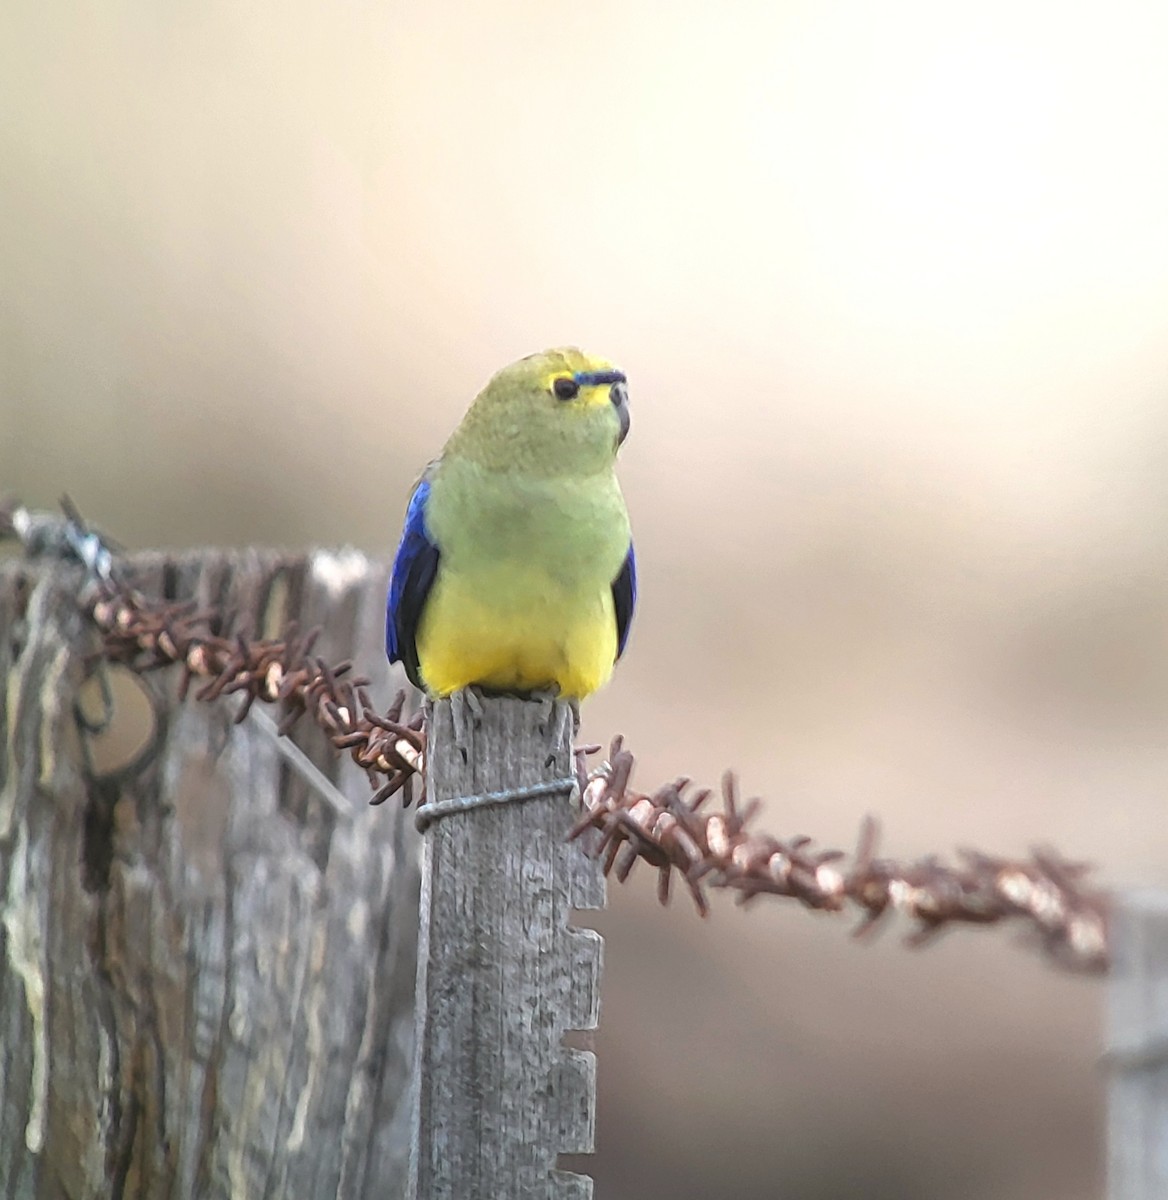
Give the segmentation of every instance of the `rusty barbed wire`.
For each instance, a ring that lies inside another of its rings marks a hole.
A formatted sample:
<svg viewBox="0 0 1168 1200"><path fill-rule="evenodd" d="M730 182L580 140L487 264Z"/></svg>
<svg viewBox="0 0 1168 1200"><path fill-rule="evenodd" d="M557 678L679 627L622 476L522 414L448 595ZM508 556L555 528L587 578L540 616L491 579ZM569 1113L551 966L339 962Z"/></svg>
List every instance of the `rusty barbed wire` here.
<svg viewBox="0 0 1168 1200"><path fill-rule="evenodd" d="M301 634L292 626L281 639L251 639L240 633L226 635L227 618L217 609L198 610L194 603L149 600L123 581L114 568L113 542L89 528L68 496L61 497L62 514L35 512L10 499L0 503L0 538L17 537L28 556L74 559L85 567L91 585L82 604L102 637L101 658L141 673L177 664L182 671L178 692L185 699L194 680L205 680L194 693L197 700L209 701L239 693L244 698L233 720L242 723L257 700L279 706L278 734L286 736L303 716L310 715L338 751L346 751L367 774L376 792L370 802L378 805L404 789L414 775L424 776L423 713L402 719L408 692L400 690L384 714L375 709L367 691L368 679L351 675L351 660L331 665L311 652L321 630Z"/></svg>
<svg viewBox="0 0 1168 1200"><path fill-rule="evenodd" d="M1108 967L1108 893L1086 886L1087 865L1067 861L1051 849L1038 849L1018 861L963 849L952 866L933 855L907 864L877 856L878 825L870 816L863 821L855 852L818 848L804 835L783 840L749 827L762 805L757 797L741 804L733 773L723 775L720 811L702 812L714 793L682 777L647 795L630 787L635 758L616 737L606 762L589 773L586 760L599 746L579 746L574 754L583 812L569 837L599 831L586 849L603 859L603 871L624 883L639 860L658 871L658 898L666 904L677 874L703 916L710 912L706 888L733 890L744 905L763 895L791 898L816 911L859 914L858 937L867 934L894 912L916 922L908 942L921 947L952 926L1022 923L1051 960L1076 972L1101 973ZM319 629L301 635L293 626L278 640L225 634L226 620L220 609L199 610L193 602L151 601L122 582L109 568L108 544L88 530L69 506L65 518L30 513L13 503L0 506L0 537L15 534L32 554L73 557L85 564L93 584L85 608L102 637L102 657L141 673L177 664L182 670L178 695L185 698L195 680L203 680L193 695L204 702L239 693L244 698L234 720L242 722L256 701L280 706L279 734L287 734L304 715L316 722L338 752L348 752L376 789L370 803L378 805L404 789L415 775L424 778L426 737L423 711L403 720L406 692L400 691L384 714L372 708L365 678L354 675L351 660L331 665L312 653Z"/></svg>
<svg viewBox="0 0 1168 1200"><path fill-rule="evenodd" d="M103 656L140 673L174 665L182 667L178 696L185 698L194 679L206 680L193 694L202 702L237 693L243 697L234 722L241 723L257 700L279 706L278 734L287 735L302 717L309 714L338 751L346 751L377 788L371 802L378 805L404 789L411 778L422 773L425 742L422 711L403 720L407 691L400 690L384 714L375 709L367 692L368 680L351 674L353 665L349 660L331 665L311 652L321 630L301 634L293 627L280 639L251 639L238 633L230 637L214 632L223 619L217 610L197 610L192 603L151 602L130 589L102 583L89 606L90 616L103 638Z"/></svg>
<svg viewBox="0 0 1168 1200"><path fill-rule="evenodd" d="M1052 961L1082 973L1101 973L1108 968L1108 895L1085 886L1088 865L1068 862L1051 849L1036 849L1027 859L1011 860L964 849L953 866L932 855L907 865L877 856L878 825L871 817L864 819L855 852L816 848L811 838L799 836L784 840L749 828L762 803L757 797L741 804L734 775L728 771L721 782L722 811L701 812L714 793L709 789L696 789L683 777L648 795L629 786L635 760L618 736L613 742L607 762L588 777L583 786L583 814L570 835L576 839L592 828L601 834L591 851L603 858L603 870L623 882L639 860L657 869L660 902L668 902L674 873L681 877L702 916L709 912L706 886L733 890L744 904L764 894L795 899L810 909L836 913L857 912L862 917L855 933L863 937L889 914L900 913L917 923L908 942L919 947L955 925L985 925L1011 920L1025 924Z"/></svg>

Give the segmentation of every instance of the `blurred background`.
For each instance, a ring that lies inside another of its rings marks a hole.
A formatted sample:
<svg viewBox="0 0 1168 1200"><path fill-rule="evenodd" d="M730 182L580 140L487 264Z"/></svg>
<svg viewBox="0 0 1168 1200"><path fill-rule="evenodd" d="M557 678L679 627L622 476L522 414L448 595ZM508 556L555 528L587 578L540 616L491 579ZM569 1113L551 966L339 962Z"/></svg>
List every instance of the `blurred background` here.
<svg viewBox="0 0 1168 1200"><path fill-rule="evenodd" d="M966 844L1010 854L1042 841L1097 862L1106 882L1168 884L1168 403L1168 10L1157 0L986 3L601 0L153 4L6 0L0 22L0 491L46 507L67 489L91 519L131 547L352 545L389 559L411 483L493 369L534 349L572 341L617 360L630 376L634 423L621 468L637 535L642 601L628 654L610 687L585 707L586 736L627 735L645 788L681 772L712 783L728 764L766 801L765 826L850 846L864 812L880 814L888 853L904 857ZM607 937L596 1174L598 1200L798 1197L802 1200L1097 1200L1103 1189L1102 985L1061 975L1000 932L958 934L915 954L890 929L872 946L851 943L845 923L774 902L740 913L724 897L704 923L681 896L660 911L648 876L633 876L597 922Z"/></svg>

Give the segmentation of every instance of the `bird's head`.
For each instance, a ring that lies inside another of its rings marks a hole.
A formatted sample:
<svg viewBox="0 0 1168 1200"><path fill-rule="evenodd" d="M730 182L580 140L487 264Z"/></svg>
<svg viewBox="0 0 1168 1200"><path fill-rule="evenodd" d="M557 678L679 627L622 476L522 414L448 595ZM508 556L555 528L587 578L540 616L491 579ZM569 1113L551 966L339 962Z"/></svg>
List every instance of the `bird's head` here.
<svg viewBox="0 0 1168 1200"><path fill-rule="evenodd" d="M626 376L610 362L569 347L548 350L522 358L497 372L475 400L447 449L477 459L487 466L503 468L518 464L542 474L576 473L610 469L630 427Z"/></svg>

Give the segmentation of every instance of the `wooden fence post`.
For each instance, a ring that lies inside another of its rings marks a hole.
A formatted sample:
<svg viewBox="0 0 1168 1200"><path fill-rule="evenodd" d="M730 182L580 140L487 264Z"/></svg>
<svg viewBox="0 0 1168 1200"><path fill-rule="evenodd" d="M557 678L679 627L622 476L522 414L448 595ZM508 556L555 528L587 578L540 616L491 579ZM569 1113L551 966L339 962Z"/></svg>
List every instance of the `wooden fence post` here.
<svg viewBox="0 0 1168 1200"><path fill-rule="evenodd" d="M277 1196L309 1200L385 1200L405 1190L409 1144L417 896L416 837L399 805L370 809L368 780L305 719L296 731L299 759L256 717L231 725L238 701L176 701L177 668L144 676L158 724L143 756L120 773L96 778L87 771L72 707L95 641L77 605L84 574L74 566L13 560L0 565L0 1195L15 1200L45 1197L200 1200ZM383 662L384 572L352 552L291 558L274 554L206 552L174 558L144 554L125 563L130 581L147 595L224 606L250 618L255 633L280 631L291 620L325 627L317 650L328 659Z"/></svg>
<svg viewBox="0 0 1168 1200"><path fill-rule="evenodd" d="M1109 1101L1109 1200L1161 1200L1168 1195L1168 893L1161 891L1138 891L1118 896L1112 920L1113 969L1109 985L1109 1064L1112 1070Z"/></svg>
<svg viewBox="0 0 1168 1200"><path fill-rule="evenodd" d="M418 1110L409 1195L412 1200L582 1200L592 1195L592 1178L556 1169L557 1153L591 1153L594 1139L595 1069L593 1054L563 1047L564 1031L595 1028L598 1016L601 939L594 931L568 928L570 910L603 906L604 886L598 863L564 840L573 823L569 783L552 793L439 817L426 829L424 850L418 973ZM449 701L434 706L428 745L428 802L475 796L563 779L572 774L569 748L551 752L552 736L541 728L541 705L512 697L484 699L483 718L467 763L455 742Z"/></svg>

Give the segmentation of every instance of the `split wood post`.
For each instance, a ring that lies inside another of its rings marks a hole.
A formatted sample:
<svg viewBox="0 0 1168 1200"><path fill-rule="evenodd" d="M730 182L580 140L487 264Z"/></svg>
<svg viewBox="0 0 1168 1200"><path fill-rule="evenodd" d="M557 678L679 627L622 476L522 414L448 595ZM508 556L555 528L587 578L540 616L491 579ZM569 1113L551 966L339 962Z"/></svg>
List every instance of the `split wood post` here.
<svg viewBox="0 0 1168 1200"><path fill-rule="evenodd" d="M565 839L574 821L570 781L554 792L437 817L425 832L418 970L418 1111L409 1195L412 1200L581 1200L592 1196L592 1178L556 1169L557 1154L590 1153L594 1145L595 1065L593 1054L563 1046L565 1031L594 1029L598 1020L601 938L592 930L569 928L570 910L602 908L605 888L598 863ZM493 793L567 778L572 773L570 747L552 748L553 736L540 725L547 707L517 697L486 698L468 762L455 742L450 702L434 705L428 743L428 803Z"/></svg>
<svg viewBox="0 0 1168 1200"><path fill-rule="evenodd" d="M1109 1200L1161 1200L1168 1195L1168 893L1161 891L1137 891L1118 896L1112 919L1113 968L1110 983L1108 1062L1112 1070L1109 1105Z"/></svg>
<svg viewBox="0 0 1168 1200"><path fill-rule="evenodd" d="M398 804L369 808L369 781L304 718L296 731L299 760L259 717L231 724L239 700L177 702L178 668L142 676L154 713L154 731L138 758L117 773L96 778L87 770L73 708L96 641L77 605L84 574L75 566L13 560L0 563L0 1198L239 1200L266 1196L316 1200L385 1200L405 1190L409 1145L417 904L416 835ZM129 580L148 597L191 599L250 617L253 632L277 634L292 620L325 627L317 649L327 659L382 664L385 572L351 551L294 558L271 553L211 551L180 556L141 555L125 563Z"/></svg>

